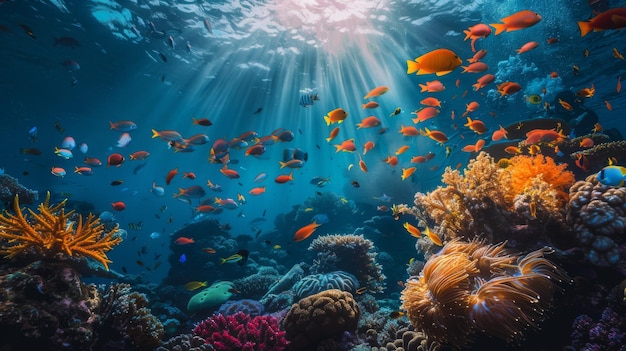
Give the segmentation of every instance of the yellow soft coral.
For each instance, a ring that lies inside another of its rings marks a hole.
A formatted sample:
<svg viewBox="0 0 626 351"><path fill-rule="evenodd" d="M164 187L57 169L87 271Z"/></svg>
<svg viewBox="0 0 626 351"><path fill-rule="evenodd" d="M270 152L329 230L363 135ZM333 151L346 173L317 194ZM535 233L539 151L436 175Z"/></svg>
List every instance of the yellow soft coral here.
<svg viewBox="0 0 626 351"><path fill-rule="evenodd" d="M510 191L505 195L508 203L513 203L515 196L526 192L532 183L534 178L540 175L542 180L551 186L550 187L558 192L559 199L563 205L568 199L568 189L575 182L574 174L570 171L566 171L567 164L563 164L557 165L553 159L540 154L535 156L523 155L516 156L510 159L508 167L504 169L500 177L500 182L509 187Z"/></svg>
<svg viewBox="0 0 626 351"><path fill-rule="evenodd" d="M89 257L99 262L108 270L109 260L105 253L123 240L119 236L114 235L118 230L117 226L108 233L104 233L104 226L94 214L89 214L83 224L83 217L79 215L77 223L67 220L75 211L64 212L65 200L58 204L49 206L50 194L48 193L45 202L38 206L39 214L29 209L29 212L34 220L30 220L20 208L17 194L13 205L15 214L5 213L0 216L0 239L4 239L0 244L0 253L6 254L6 258L11 258L27 252L34 251L44 257L52 257L58 254L66 254L70 256L75 256Z"/></svg>

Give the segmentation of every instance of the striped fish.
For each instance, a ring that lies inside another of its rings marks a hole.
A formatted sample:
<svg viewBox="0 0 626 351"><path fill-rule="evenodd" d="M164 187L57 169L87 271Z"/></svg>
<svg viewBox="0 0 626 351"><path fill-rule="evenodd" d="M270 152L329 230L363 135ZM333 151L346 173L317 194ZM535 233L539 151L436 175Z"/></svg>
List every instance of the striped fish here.
<svg viewBox="0 0 626 351"><path fill-rule="evenodd" d="M316 100L318 101L320 100L317 94L312 95L310 94L305 94L300 97L299 104L304 107L312 106Z"/></svg>

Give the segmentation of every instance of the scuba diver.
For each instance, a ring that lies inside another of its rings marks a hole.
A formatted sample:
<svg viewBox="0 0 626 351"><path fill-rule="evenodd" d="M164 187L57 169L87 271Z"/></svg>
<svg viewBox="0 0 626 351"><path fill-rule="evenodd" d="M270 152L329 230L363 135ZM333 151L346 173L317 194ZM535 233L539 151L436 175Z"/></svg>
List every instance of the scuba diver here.
<svg viewBox="0 0 626 351"><path fill-rule="evenodd" d="M553 103L554 108L549 110L547 117L560 118L566 121L571 130L571 137L576 137L591 134L599 120L598 115L592 110L584 106L584 98L578 96L572 91L566 90L557 94ZM613 128L602 132L607 135L613 140L621 140L625 139L617 129Z"/></svg>

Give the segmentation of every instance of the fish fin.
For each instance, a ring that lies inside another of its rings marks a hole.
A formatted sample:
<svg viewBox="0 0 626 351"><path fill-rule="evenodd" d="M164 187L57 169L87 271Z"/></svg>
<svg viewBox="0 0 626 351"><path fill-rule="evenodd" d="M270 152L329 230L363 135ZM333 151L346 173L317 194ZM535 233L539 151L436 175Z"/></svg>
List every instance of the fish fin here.
<svg viewBox="0 0 626 351"><path fill-rule="evenodd" d="M411 74L419 71L421 64L413 60L407 60L407 74Z"/></svg>
<svg viewBox="0 0 626 351"><path fill-rule="evenodd" d="M155 129L152 129L152 134L153 132L152 138L155 138L159 136L158 130L157 132Z"/></svg>
<svg viewBox="0 0 626 351"><path fill-rule="evenodd" d="M331 121L330 117L326 116L324 116L324 120L326 121L328 127L331 123Z"/></svg>
<svg viewBox="0 0 626 351"><path fill-rule="evenodd" d="M442 71L436 72L436 75L439 76L445 75L450 73L451 72L453 71L449 70L447 71Z"/></svg>
<svg viewBox="0 0 626 351"><path fill-rule="evenodd" d="M496 29L495 34L496 35L498 35L507 30L506 24L495 23L489 25L493 27Z"/></svg>

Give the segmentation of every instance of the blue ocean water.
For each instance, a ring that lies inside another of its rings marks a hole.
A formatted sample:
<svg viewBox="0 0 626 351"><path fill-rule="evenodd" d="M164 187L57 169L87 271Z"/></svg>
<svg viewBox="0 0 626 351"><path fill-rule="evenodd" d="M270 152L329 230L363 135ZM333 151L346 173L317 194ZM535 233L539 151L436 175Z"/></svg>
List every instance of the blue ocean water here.
<svg viewBox="0 0 626 351"><path fill-rule="evenodd" d="M41 201L49 190L57 201L68 197L69 204L93 213L111 212L126 234L126 240L110 252L111 269L141 275L145 281L159 283L168 273L169 264L185 264L169 249L172 233L207 216L231 227L230 234L252 236L249 248L269 259L281 260L287 267L307 253L308 242L293 242L294 232L276 231L276 221L307 201L328 192L351 208L352 216L332 216L331 208L311 209L307 222L321 218L324 222L308 240L324 234L352 233L372 216L391 216L377 207L413 203L414 193L435 190L446 167L463 168L475 154L460 149L483 138L489 147L493 131L532 118L559 117L557 94L593 86L596 94L584 101L585 108L594 111L604 129L626 133L621 120L624 113L624 94L616 92L616 83L626 70L626 62L614 56L613 49L624 53L623 31L593 32L581 38L577 22L593 17L592 1L468 1L454 0L258 1L60 0L0 1L1 72L0 167L27 187L39 191ZM406 74L406 62L441 47L455 51L466 67L473 53L463 31L478 23L493 23L525 8L541 13L542 20L532 27L477 39L475 48L488 50L482 61L490 67L483 73L463 73L460 67L443 76ZM226 165L211 160L211 150L217 140L231 141L251 131L260 138L278 130L291 131L294 139L269 143L260 156L244 154L255 141L231 145L227 168L241 175L233 180L220 172ZM420 100L431 95L443 102L438 116L415 126L445 132L450 140L441 144L425 136L405 137L398 132L402 126L414 126L412 112L421 109ZM395 260L384 273L402 280L415 240L400 231L396 236L375 244ZM205 133L209 142L178 151L151 131L177 131L185 138ZM462 116L471 101L481 105L470 117L484 121L488 132L479 135L463 125L468 121ZM196 211L202 200L217 207L215 198L235 200L236 205L215 214ZM123 132L111 129L110 122L133 121L138 127L128 133L132 140L124 147L117 146ZM292 168L279 165L294 148L307 155L300 167ZM523 88L513 95L501 97L495 85L505 81L517 81ZM84 157L96 157L104 163L89 175L76 174L75 168L86 166ZM322 117L340 107L349 113L344 122L328 126ZM68 136L77 143L69 160L54 154ZM438 79L446 90L432 94L420 92L419 84ZM177 192L194 185L203 187L204 197L174 197ZM476 92L471 86L485 73L495 74L495 82ZM358 129L356 124L370 115L380 119L380 126ZM119 167L106 165L108 156L118 152L126 159ZM362 98L376 86L388 86L388 92L372 99ZM355 152L337 152L337 144L353 139ZM538 41L538 48L518 55L516 50L529 41ZM162 267L150 271L136 262L139 258L152 266L161 254ZM395 167L383 161L408 145ZM146 160L131 160L129 155L137 151L150 152ZM304 107L300 98L317 93L319 99ZM410 163L413 156L435 155L425 163ZM414 175L402 180L402 168L417 167ZM277 184L275 177L292 173L293 180ZM67 174L62 177L51 174L52 167L63 167ZM163 197L152 192L153 182L165 189ZM165 178L173 168L179 171L168 186ZM192 123L201 117L211 121L210 127ZM373 99L380 106L365 110L362 105ZM333 127L341 128L335 139L326 141ZM624 1L606 1L608 7L626 6ZM376 144L366 155L362 149L368 140ZM122 201L126 208L117 212L111 204ZM258 196L249 193L254 187L266 187ZM230 256L233 252L219 252L212 260ZM268 174L263 182L253 182L260 173ZM207 181L222 188L218 193L207 186ZM183 172L194 172L195 179L183 178ZM534 105L530 98L539 96L542 102ZM366 163L367 173L359 168L360 160ZM391 282L390 293L401 290ZM85 153L78 149L81 143L88 145ZM562 159L576 170L573 160ZM199 268L197 280L204 280Z"/></svg>

